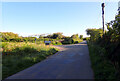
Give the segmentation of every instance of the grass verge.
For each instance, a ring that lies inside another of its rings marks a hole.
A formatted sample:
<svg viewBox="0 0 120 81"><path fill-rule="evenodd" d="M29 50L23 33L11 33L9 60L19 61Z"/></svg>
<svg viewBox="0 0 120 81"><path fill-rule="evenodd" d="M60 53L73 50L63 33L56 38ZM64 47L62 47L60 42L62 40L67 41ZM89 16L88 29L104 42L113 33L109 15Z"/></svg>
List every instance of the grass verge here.
<svg viewBox="0 0 120 81"><path fill-rule="evenodd" d="M2 42L2 65L3 63L2 68L2 79L4 79L11 75L12 75L31 66L34 64L39 62L43 60L50 55L52 55L56 53L57 51L58 53L58 50L52 47L41 45L33 43L28 43L22 42L20 43Z"/></svg>
<svg viewBox="0 0 120 81"><path fill-rule="evenodd" d="M101 47L90 42L88 42L88 45L90 57L92 64L93 72L94 70L95 81L117 81L115 75L116 71L114 67L110 61L105 57L105 54L107 54L104 48Z"/></svg>

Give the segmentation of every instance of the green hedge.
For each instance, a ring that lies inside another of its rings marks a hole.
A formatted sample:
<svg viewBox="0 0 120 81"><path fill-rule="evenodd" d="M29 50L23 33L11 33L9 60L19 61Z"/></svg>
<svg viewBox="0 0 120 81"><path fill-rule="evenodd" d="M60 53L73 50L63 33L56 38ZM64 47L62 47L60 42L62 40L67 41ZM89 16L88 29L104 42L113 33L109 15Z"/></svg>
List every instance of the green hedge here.
<svg viewBox="0 0 120 81"><path fill-rule="evenodd" d="M94 70L95 81L117 81L116 77L117 79L116 74L116 68L115 70L113 63L112 65L112 61L111 63L108 58L105 56L107 53L105 49L106 48L103 48L98 45L96 45L90 42L88 42L89 51L92 64L93 72Z"/></svg>

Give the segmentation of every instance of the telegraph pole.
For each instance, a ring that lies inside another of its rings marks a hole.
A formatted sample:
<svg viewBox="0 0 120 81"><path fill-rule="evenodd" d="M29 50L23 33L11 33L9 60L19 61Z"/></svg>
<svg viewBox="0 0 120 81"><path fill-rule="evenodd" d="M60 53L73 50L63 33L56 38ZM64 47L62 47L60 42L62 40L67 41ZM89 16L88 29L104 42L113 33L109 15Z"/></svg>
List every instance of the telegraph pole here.
<svg viewBox="0 0 120 81"><path fill-rule="evenodd" d="M104 10L105 4L103 2L101 6L102 6L102 19L103 29L103 33L105 33L104 24Z"/></svg>
<svg viewBox="0 0 120 81"><path fill-rule="evenodd" d="M120 14L120 0L118 3L118 14Z"/></svg>

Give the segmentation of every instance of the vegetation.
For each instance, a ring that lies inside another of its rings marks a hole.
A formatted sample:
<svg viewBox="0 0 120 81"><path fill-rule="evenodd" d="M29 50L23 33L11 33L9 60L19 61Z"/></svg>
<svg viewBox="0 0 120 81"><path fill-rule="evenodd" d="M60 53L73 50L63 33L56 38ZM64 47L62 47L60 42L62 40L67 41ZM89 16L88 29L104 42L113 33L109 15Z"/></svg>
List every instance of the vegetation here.
<svg viewBox="0 0 120 81"><path fill-rule="evenodd" d="M74 38L73 36L69 37L65 37L63 42L62 40L62 44L74 44L82 42L83 40L78 38Z"/></svg>
<svg viewBox="0 0 120 81"><path fill-rule="evenodd" d="M10 41L14 41L18 42L23 41L21 36L20 38L18 35L19 34L17 34L10 32L0 32L1 37L2 36L1 40L4 42Z"/></svg>
<svg viewBox="0 0 120 81"><path fill-rule="evenodd" d="M22 43L15 42L17 43L9 42L2 42L2 61L3 65L2 69L4 70L2 70L3 74L2 72L3 76L2 74L3 79L24 69L27 68L36 63L39 62L44 59L50 55L55 54L58 50L54 48L50 47L46 47L45 45L38 44L40 45L34 43L30 43L20 42Z"/></svg>
<svg viewBox="0 0 120 81"><path fill-rule="evenodd" d="M82 39L85 40L87 41L90 40L90 37L86 37Z"/></svg>
<svg viewBox="0 0 120 81"><path fill-rule="evenodd" d="M79 38L78 34L74 34L70 37L73 39L75 39Z"/></svg>
<svg viewBox="0 0 120 81"><path fill-rule="evenodd" d="M83 39L83 35L80 35L80 39Z"/></svg>
<svg viewBox="0 0 120 81"><path fill-rule="evenodd" d="M87 29L86 31L88 36L89 35L90 35L90 39L91 41L95 41L99 38L102 37L103 33L103 30L101 29Z"/></svg>
<svg viewBox="0 0 120 81"><path fill-rule="evenodd" d="M59 32L57 33L53 33L53 34L50 38L56 39L60 39L64 37L62 34L64 34Z"/></svg>
<svg viewBox="0 0 120 81"><path fill-rule="evenodd" d="M66 37L62 43L63 44L73 44L74 42L72 38L68 37Z"/></svg>
<svg viewBox="0 0 120 81"><path fill-rule="evenodd" d="M51 41L51 44L54 45L70 44L79 43L83 40L82 38L80 39L78 35L79 34L75 34L70 37L66 37L63 35L62 34L64 33L57 32L59 33L54 33L51 35L44 36L40 35L39 38L30 36L31 37L24 37L20 36L17 34L10 32L0 32L0 35L3 37L1 38L2 42L28 42L40 44L44 44L44 41ZM81 35L82 37L84 36L82 35Z"/></svg>
<svg viewBox="0 0 120 81"><path fill-rule="evenodd" d="M95 81L116 81L115 73L116 71L113 64L103 55L106 55L107 54L106 50L98 45L94 44L93 44L90 42L88 42L89 51L92 64L93 72L94 70Z"/></svg>
<svg viewBox="0 0 120 81"><path fill-rule="evenodd" d="M2 52L2 61L3 65L2 69L3 79L20 71L31 66L36 63L39 62L44 59L50 55L55 54L58 50L52 47L51 46L51 45L55 45L70 44L78 43L82 41L83 40L78 37L78 33L76 38L70 37L66 37L61 34L63 33L57 32L59 33L54 33L51 35L44 36L40 35L39 38L31 36L27 37L24 37L20 36L17 34L10 32L0 32L0 36L2 36L1 40L2 42L1 41L2 45L2 49L1 47L0 52ZM45 41L51 41L51 44L49 48L49 46L45 46L44 40Z"/></svg>
<svg viewBox="0 0 120 81"><path fill-rule="evenodd" d="M106 34L103 34L101 29L88 29L86 30L88 35L90 35L90 40L88 42L89 49L92 62L92 66L94 70L95 74L95 76L96 80L103 79L101 80L110 81L120 81L120 58L119 60L120 56L120 17L119 19L120 15L119 13L115 18L115 20L110 22L110 23L105 24L107 25L108 32L107 30L105 33Z"/></svg>

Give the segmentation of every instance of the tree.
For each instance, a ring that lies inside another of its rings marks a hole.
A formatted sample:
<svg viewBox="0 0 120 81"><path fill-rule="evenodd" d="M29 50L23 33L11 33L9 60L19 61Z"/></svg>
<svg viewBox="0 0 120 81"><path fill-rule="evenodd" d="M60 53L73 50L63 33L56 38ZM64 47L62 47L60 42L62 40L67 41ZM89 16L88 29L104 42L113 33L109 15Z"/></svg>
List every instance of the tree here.
<svg viewBox="0 0 120 81"><path fill-rule="evenodd" d="M39 38L43 38L44 36L43 35L39 35Z"/></svg>
<svg viewBox="0 0 120 81"><path fill-rule="evenodd" d="M7 41L5 42L10 41L14 41L18 42L23 41L22 37L19 36L19 35L12 32L0 32L0 33L2 37L2 41L4 42Z"/></svg>
<svg viewBox="0 0 120 81"><path fill-rule="evenodd" d="M70 37L65 37L64 41L62 41L62 44L73 44L74 42L74 40Z"/></svg>
<svg viewBox="0 0 120 81"><path fill-rule="evenodd" d="M80 38L78 36L78 35L79 34L74 34L70 37L74 39Z"/></svg>
<svg viewBox="0 0 120 81"><path fill-rule="evenodd" d="M64 36L62 34L64 33L59 32L57 33L53 33L52 37L51 38L56 39L60 39Z"/></svg>
<svg viewBox="0 0 120 81"><path fill-rule="evenodd" d="M90 36L90 40L93 41L97 40L98 38L102 37L103 33L103 30L101 29L87 29L86 31L88 36L89 34Z"/></svg>
<svg viewBox="0 0 120 81"><path fill-rule="evenodd" d="M120 14L118 14L115 18L115 20L111 21L111 22L106 24L107 26L108 32L106 34L107 38L108 36L110 40L113 41L120 41Z"/></svg>
<svg viewBox="0 0 120 81"><path fill-rule="evenodd" d="M80 35L80 39L83 39L83 35Z"/></svg>

